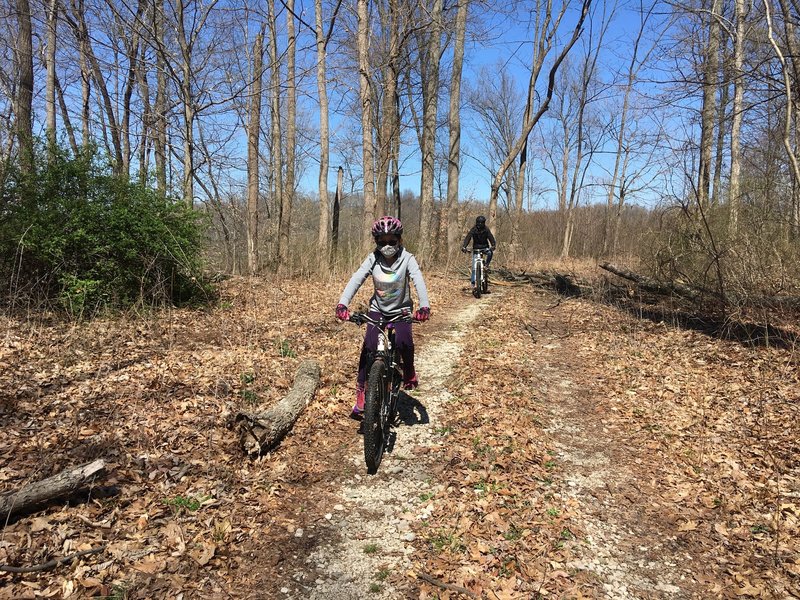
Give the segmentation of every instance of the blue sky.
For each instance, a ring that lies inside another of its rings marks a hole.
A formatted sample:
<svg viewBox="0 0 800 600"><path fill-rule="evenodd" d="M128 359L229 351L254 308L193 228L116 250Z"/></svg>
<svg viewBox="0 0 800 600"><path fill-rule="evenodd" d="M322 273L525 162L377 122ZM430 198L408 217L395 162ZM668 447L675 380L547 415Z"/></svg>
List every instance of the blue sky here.
<svg viewBox="0 0 800 600"><path fill-rule="evenodd" d="M527 24L527 15L522 11L508 17L486 12L481 15L473 14L482 27L481 36L485 41L472 40L466 47L462 94L468 86L480 86L481 67L503 68L513 75L520 97L524 99L524 88L530 75L529 68L532 52L531 36ZM470 157L481 152L478 136L482 134L467 111L462 111L462 164L460 184L461 199L488 200L491 180L484 160ZM604 79L619 68L638 26L638 16L634 11L620 8L606 37L608 47L604 52L600 61ZM419 193L419 171L420 159L416 136L410 132L401 150L401 189ZM310 164L300 185L309 192L316 193L316 164ZM547 173L538 168L534 173L544 190L554 190L554 183ZM337 165L342 159L333 152L329 180L330 189L335 189ZM555 203L555 191L544 193L536 200L537 204L552 207ZM562 27L565 36L569 34L577 14L576 9L572 8ZM440 98L440 117L446 117L448 98L444 93ZM449 131L446 124L437 131L440 142L448 139ZM597 181L604 177L603 168L599 167L589 176ZM607 5L599 3L595 6L595 24L602 15L597 13L605 9ZM572 55L577 58L583 51L580 41L572 50ZM596 185L597 201L604 201L605 192ZM605 171L610 170L609 159L605 158ZM449 63L451 51L447 51L444 61ZM547 72L546 66L540 80L546 80ZM442 82L446 89L450 84L448 79ZM551 55L555 55L562 46L558 45ZM351 167L360 171L360 162ZM348 133L355 133L350 127ZM360 148L357 157L360 161Z"/></svg>

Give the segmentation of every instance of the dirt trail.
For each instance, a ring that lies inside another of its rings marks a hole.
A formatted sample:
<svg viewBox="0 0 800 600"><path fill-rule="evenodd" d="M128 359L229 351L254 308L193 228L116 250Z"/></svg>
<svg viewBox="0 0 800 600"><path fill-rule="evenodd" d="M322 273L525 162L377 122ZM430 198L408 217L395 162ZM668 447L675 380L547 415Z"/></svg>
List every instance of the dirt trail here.
<svg viewBox="0 0 800 600"><path fill-rule="evenodd" d="M600 415L595 400L571 380L556 378L557 382L548 392L551 401L550 418L546 431L552 436L557 451L556 458L561 461L566 488L561 493L574 501L574 523L583 533L583 544L574 547L576 558L566 565L572 571L583 571L597 579L604 598L619 600L660 597L689 598L692 592L681 588L694 581L689 568L692 558L677 546L675 537L657 520L645 514L649 507L658 507L657 498L646 487L646 475L637 472L636 453L625 448L624 433L611 415ZM559 367L554 370L558 377L564 376Z"/></svg>
<svg viewBox="0 0 800 600"><path fill-rule="evenodd" d="M563 336L569 325L569 309L549 310L553 297L526 298L534 314L547 315L538 324L549 332L539 339L529 367L536 373L539 403L546 408L542 433L555 449L562 485L554 493L563 505L570 506L572 528L581 534L571 549L572 560L565 565L593 596L618 600L642 598L692 598L695 581L686 565L691 560L659 517L656 491L647 489L647 472L639 467L637 449L628 447L624 426L597 396L600 392L585 375L595 366L580 362L582 335ZM449 509L436 501L445 486L434 475L433 462L442 458L442 408L451 396L446 387L451 372L462 357L465 333L485 322L482 313L498 301L517 302L521 290L500 290L479 302L468 302L441 330L418 349L418 370L424 386L414 397L404 396L400 409L404 425L399 427L394 451L385 455L377 476L364 475L362 445L354 445L342 469L353 474L328 496L329 507L314 532L319 540L306 555L296 557L280 590L285 598L337 599L418 597L419 592L411 564L420 543L415 530L436 511Z"/></svg>
<svg viewBox="0 0 800 600"><path fill-rule="evenodd" d="M292 573L292 582L280 590L287 598L333 599L380 598L406 597L407 571L411 564L408 557L413 553L416 536L412 531L412 522L429 518L433 505L422 501L437 492L437 485L432 480L428 453L436 448L441 438L437 431L441 409L450 396L445 383L461 353L460 341L469 325L500 293L479 302L471 302L452 316L429 342L417 349L417 370L422 386L412 395L401 395L399 410L402 421L392 451L385 454L376 476L364 475L363 446L358 445L356 452L343 459L355 466L356 474L334 493L336 503L324 517L329 525L318 532L320 536L336 541L319 544L305 560L306 566Z"/></svg>

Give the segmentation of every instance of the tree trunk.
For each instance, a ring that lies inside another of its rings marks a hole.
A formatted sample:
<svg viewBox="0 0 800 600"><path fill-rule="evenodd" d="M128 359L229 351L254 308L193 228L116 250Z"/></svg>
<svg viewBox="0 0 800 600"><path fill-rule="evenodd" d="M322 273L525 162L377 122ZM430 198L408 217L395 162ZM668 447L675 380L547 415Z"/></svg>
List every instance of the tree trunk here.
<svg viewBox="0 0 800 600"><path fill-rule="evenodd" d="M46 66L47 75L45 100L46 106L46 135L49 152L53 152L57 141L56 130L56 68L55 64L56 56L57 30L58 0L49 0L47 11L47 33Z"/></svg>
<svg viewBox="0 0 800 600"><path fill-rule="evenodd" d="M735 9L736 31L734 41L733 70L734 84L734 94L732 110L730 162L729 211L729 231L732 236L737 233L740 201L741 179L741 128L743 117L745 84L743 67L744 61L745 24L746 18L745 0L735 0Z"/></svg>
<svg viewBox="0 0 800 600"><path fill-rule="evenodd" d="M297 419L313 397L320 380L320 367L315 361L307 360L302 363L298 369L293 385L289 393L283 399L266 411L260 414L240 413L235 417L239 428L240 443L244 451L248 454L259 454L269 451L277 445L292 428Z"/></svg>
<svg viewBox="0 0 800 600"><path fill-rule="evenodd" d="M788 50L787 63L784 68L790 68L796 85L800 85L800 48L794 26L797 20L797 3L793 2L796 12L792 13L785 0L779 0L783 14L784 30L784 39ZM800 237L800 181L796 177L793 182L793 190L789 221L790 234L793 239ZM796 121L798 112L798 101L795 94L787 96L787 103L792 105L789 109L794 115L794 134L796 138L798 134ZM796 142L791 151L795 155ZM793 164L797 162L795 157Z"/></svg>
<svg viewBox="0 0 800 600"><path fill-rule="evenodd" d="M376 217L375 212L376 206L374 156L372 129L372 100L369 55L369 23L368 0L357 0L358 29L357 38L360 81L359 94L361 105L362 148L363 191L364 203L362 241L362 248L366 250L371 244L371 238L370 233L372 224Z"/></svg>
<svg viewBox="0 0 800 600"><path fill-rule="evenodd" d="M24 172L31 172L34 164L32 103L34 83L32 33L32 27L30 5L28 0L16 0L16 14L18 25L16 44L17 63L18 75L17 80L18 86L15 106L16 120L16 130L19 147L20 166Z"/></svg>
<svg viewBox="0 0 800 600"><path fill-rule="evenodd" d="M20 512L39 505L47 501L73 493L88 483L92 483L94 479L105 473L105 462L99 459L92 462L65 470L56 475L28 485L15 492L6 493L0 496L0 515L4 521L12 514Z"/></svg>
<svg viewBox="0 0 800 600"><path fill-rule="evenodd" d="M337 184L334 198L332 216L332 238L330 259L330 263L333 267L338 250L339 232L340 209L343 191L343 168L340 166L337 173Z"/></svg>
<svg viewBox="0 0 800 600"><path fill-rule="evenodd" d="M184 132L183 181L183 195L186 205L191 209L194 205L194 124L195 114L193 94L191 85L192 77L192 56L193 46L187 36L184 20L184 0L179 0L176 4L176 19L178 27L178 41L181 52L181 77L180 87L184 118L183 122Z"/></svg>
<svg viewBox="0 0 800 600"><path fill-rule="evenodd" d="M422 158L419 235L417 257L423 265L430 256L433 246L434 231L432 227L434 212L434 183L436 126L439 86L439 65L441 50L441 40L443 0L434 0L431 12L431 29L426 50L422 60L427 62L423 65L423 120L421 150Z"/></svg>
<svg viewBox="0 0 800 600"><path fill-rule="evenodd" d="M258 237L259 217L258 203L259 197L259 148L261 117L263 67L263 40L265 27L263 23L254 43L253 54L253 65L251 78L253 87L250 96L250 118L247 130L248 142L247 177L248 177L247 210L248 221L247 226L248 271L251 276L256 274L259 269L259 241Z"/></svg>
<svg viewBox="0 0 800 600"><path fill-rule="evenodd" d="M718 83L719 43L719 16L720 0L712 0L710 11L708 15L708 39L704 63L703 86L703 97L701 115L700 159L698 173L697 198L701 208L707 207L709 203L711 168L712 149L714 137L714 126L716 115L716 95Z"/></svg>
<svg viewBox="0 0 800 600"><path fill-rule="evenodd" d="M726 135L726 113L730 95L729 85L726 80L729 75L725 74L722 79L720 94L720 99L718 109L715 159L712 188L710 202L710 206L716 206L720 203L720 199L722 195L721 187L724 152L724 147Z"/></svg>
<svg viewBox="0 0 800 600"><path fill-rule="evenodd" d="M317 57L317 84L320 108L320 166L318 180L319 208L320 212L318 235L318 266L325 271L329 268L331 259L329 230L330 212L327 186L329 163L329 111L326 78L326 40L324 34L322 16L322 0L315 0L315 22Z"/></svg>
<svg viewBox="0 0 800 600"><path fill-rule="evenodd" d="M780 62L786 99L786 110L782 140L783 144L791 165L792 183L792 194L790 224L790 237L795 238L800 236L800 163L791 142L791 129L793 121L793 112L794 106L792 84L787 61L774 36L769 0L763 0L764 4L768 30L768 38Z"/></svg>
<svg viewBox="0 0 800 600"><path fill-rule="evenodd" d="M450 90L449 121L450 128L449 137L448 178L446 216L444 220L446 224L447 246L447 252L448 258L452 259L460 249L460 231L458 219L461 127L460 117L461 85L467 17L468 13L469 0L461 0L458 6L456 18L454 51Z"/></svg>
<svg viewBox="0 0 800 600"><path fill-rule="evenodd" d="M159 51L156 55L156 90L154 128L154 147L157 190L164 196L167 192L167 82L166 63L163 53ZM163 47L165 43L164 39L164 25L163 0L154 0L154 33L159 47Z"/></svg>
<svg viewBox="0 0 800 600"><path fill-rule="evenodd" d="M270 48L269 52L271 67L271 83L270 87L271 99L271 160L272 194L274 204L278 209L278 227L276 261L274 267L277 271L280 267L280 258L284 253L281 226L283 222L284 195L282 138L280 96L280 66L277 41L278 27L276 17L274 0L267 0L270 35Z"/></svg>
<svg viewBox="0 0 800 600"><path fill-rule="evenodd" d="M289 251L290 247L291 218L292 208L294 203L295 185L296 113L297 106L296 95L297 86L295 70L296 54L296 44L294 6L294 0L286 0L287 54L287 88L286 161L285 188L283 193L279 227L280 233L280 253L278 266L279 272L286 273L290 271Z"/></svg>

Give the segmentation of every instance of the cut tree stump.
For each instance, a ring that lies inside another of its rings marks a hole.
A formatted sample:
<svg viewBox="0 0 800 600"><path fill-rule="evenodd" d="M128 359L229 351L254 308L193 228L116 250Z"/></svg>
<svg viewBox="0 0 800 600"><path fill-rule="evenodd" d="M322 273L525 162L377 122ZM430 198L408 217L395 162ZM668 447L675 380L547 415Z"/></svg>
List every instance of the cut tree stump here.
<svg viewBox="0 0 800 600"><path fill-rule="evenodd" d="M320 381L320 366L314 361L306 360L298 368L292 388L284 398L264 412L257 414L241 412L236 415L236 422L238 426L241 446L246 453L251 455L264 453L275 447L292 428L294 424L315 393Z"/></svg>
<svg viewBox="0 0 800 600"><path fill-rule="evenodd" d="M5 518L15 513L20 512L39 505L47 501L74 493L99 475L104 474L106 467L105 463L101 458L90 463L67 469L51 477L25 486L19 490L10 492L0 495L0 515Z"/></svg>

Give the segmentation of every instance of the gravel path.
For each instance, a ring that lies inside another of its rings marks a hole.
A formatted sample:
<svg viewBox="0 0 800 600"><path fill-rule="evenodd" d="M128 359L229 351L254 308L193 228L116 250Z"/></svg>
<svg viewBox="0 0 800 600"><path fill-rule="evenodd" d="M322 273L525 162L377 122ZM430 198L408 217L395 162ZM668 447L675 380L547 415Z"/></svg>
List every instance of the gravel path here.
<svg viewBox="0 0 800 600"><path fill-rule="evenodd" d="M385 454L377 475L368 476L364 467L362 445L357 454L347 457L362 473L346 481L338 493L339 500L324 517L337 543L319 545L306 559L308 570L296 572L293 579L304 583L302 592L283 588L284 597L335 600L363 598L406 598L401 588L406 580L415 537L411 525L416 520L429 518L436 505L427 499L438 490L431 478L429 451L437 446L441 437L437 430L440 414L450 396L445 384L461 352L461 341L465 330L481 311L498 297L500 293L483 300L470 302L444 325L437 339L417 349L417 370L422 386L413 395L401 397L399 411L404 424L397 429L397 437L392 452ZM315 581L304 581L310 572L314 573Z"/></svg>

